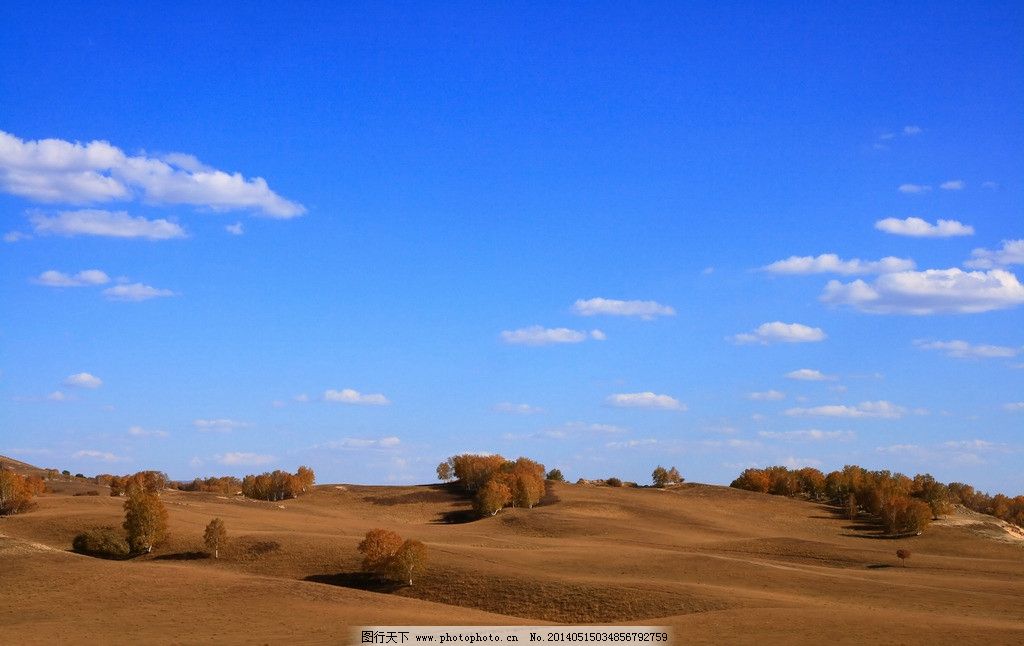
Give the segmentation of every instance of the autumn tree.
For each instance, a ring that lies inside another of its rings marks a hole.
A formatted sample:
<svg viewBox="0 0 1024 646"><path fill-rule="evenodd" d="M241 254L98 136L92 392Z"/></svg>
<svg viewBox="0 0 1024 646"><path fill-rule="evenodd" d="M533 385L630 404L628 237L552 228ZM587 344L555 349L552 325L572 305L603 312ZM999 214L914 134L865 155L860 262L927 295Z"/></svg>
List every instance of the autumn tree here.
<svg viewBox="0 0 1024 646"><path fill-rule="evenodd" d="M227 534L224 522L219 518L213 518L206 527L204 534L204 544L208 549L213 551L214 558L219 558L219 549L225 545L227 541Z"/></svg>
<svg viewBox="0 0 1024 646"><path fill-rule="evenodd" d="M165 507L158 497L142 488L133 487L128 491L128 496L124 503L125 517L123 527L127 533L128 542L134 552L151 552L153 547L163 541L166 537L168 515Z"/></svg>
<svg viewBox="0 0 1024 646"><path fill-rule="evenodd" d="M896 551L896 555L900 560L901 564L905 566L906 559L910 558L911 554L910 550L904 549L900 549Z"/></svg>
<svg viewBox="0 0 1024 646"><path fill-rule="evenodd" d="M385 571L388 578L398 581L407 581L408 585L413 585L413 576L424 567L426 560L426 547L421 541L409 539L403 542L394 554L385 562Z"/></svg>
<svg viewBox="0 0 1024 646"><path fill-rule="evenodd" d="M492 478L485 483L479 490L474 498L474 508L480 516L496 515L505 505L510 503L512 499L512 493L507 485L496 478Z"/></svg>
<svg viewBox="0 0 1024 646"><path fill-rule="evenodd" d="M557 468L552 468L545 476L547 480L558 482L564 482L565 480L563 473Z"/></svg>
<svg viewBox="0 0 1024 646"><path fill-rule="evenodd" d="M669 480L668 470L659 465L652 471L652 479L654 486L661 488L665 487Z"/></svg>
<svg viewBox="0 0 1024 646"><path fill-rule="evenodd" d="M363 554L362 571L386 577L390 559L399 551L403 544L403 539L394 531L378 528L368 531L358 546L358 551Z"/></svg>
<svg viewBox="0 0 1024 646"><path fill-rule="evenodd" d="M294 478L297 480L299 491L303 493L310 491L315 483L315 474L312 468L303 465L298 467Z"/></svg>
<svg viewBox="0 0 1024 646"><path fill-rule="evenodd" d="M0 468L0 516L19 513L28 510L32 504L31 499L38 487L35 483L29 483L27 478L16 473L10 469Z"/></svg>
<svg viewBox="0 0 1024 646"><path fill-rule="evenodd" d="M452 480L454 477L452 466L448 461L442 461L437 467L436 471L438 479L445 482Z"/></svg>

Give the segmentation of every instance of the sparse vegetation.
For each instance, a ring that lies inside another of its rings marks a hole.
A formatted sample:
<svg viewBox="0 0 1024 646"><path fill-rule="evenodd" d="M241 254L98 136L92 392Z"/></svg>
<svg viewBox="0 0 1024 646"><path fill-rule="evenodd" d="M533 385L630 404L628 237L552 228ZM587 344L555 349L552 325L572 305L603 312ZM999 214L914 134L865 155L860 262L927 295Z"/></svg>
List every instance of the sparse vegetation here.
<svg viewBox="0 0 1024 646"><path fill-rule="evenodd" d="M215 559L219 558L219 550L227 543L227 532L224 522L219 518L214 518L208 524L205 529L204 536L204 543L208 550L212 551L213 555Z"/></svg>
<svg viewBox="0 0 1024 646"><path fill-rule="evenodd" d="M109 486L111 496L121 496L127 494L130 489L137 488L152 494L157 494L169 485L169 479L166 473L151 470L137 472L131 475L119 476L108 474L97 475L92 480L97 484Z"/></svg>
<svg viewBox="0 0 1024 646"><path fill-rule="evenodd" d="M177 488L183 491L191 491L215 493L227 496L237 494L242 492L242 481L236 477L230 476L224 476L220 477L209 477L205 479L197 478L187 483L178 483Z"/></svg>
<svg viewBox="0 0 1024 646"><path fill-rule="evenodd" d="M991 497L961 483L942 484L929 474L917 475L912 479L902 474L885 471L870 471L854 465L847 465L840 471L834 471L826 475L811 467L793 470L778 466L761 469L747 469L732 483L732 487L778 495L803 496L813 500L826 500L840 507L852 521L862 509L879 520L889 535L916 534L922 532L933 519L950 512L954 503L958 502L975 511L986 513L1019 525L1024 522L1024 495L1011 499L1001 494Z"/></svg>

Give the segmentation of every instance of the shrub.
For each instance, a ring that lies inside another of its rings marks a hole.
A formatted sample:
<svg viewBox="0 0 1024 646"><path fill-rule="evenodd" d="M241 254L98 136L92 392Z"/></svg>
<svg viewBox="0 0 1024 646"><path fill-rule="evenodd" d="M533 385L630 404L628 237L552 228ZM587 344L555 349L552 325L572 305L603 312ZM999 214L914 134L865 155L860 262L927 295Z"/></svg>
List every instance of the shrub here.
<svg viewBox="0 0 1024 646"><path fill-rule="evenodd" d="M130 552L128 542L113 527L99 527L87 530L75 536L72 543L73 550L79 553L108 558L126 558Z"/></svg>
<svg viewBox="0 0 1024 646"><path fill-rule="evenodd" d="M546 479L549 480L559 482L564 482L565 478L560 470L556 468L552 468L546 475Z"/></svg>
<svg viewBox="0 0 1024 646"><path fill-rule="evenodd" d="M622 487L622 480L616 477L611 477L606 480L606 485L612 487Z"/></svg>

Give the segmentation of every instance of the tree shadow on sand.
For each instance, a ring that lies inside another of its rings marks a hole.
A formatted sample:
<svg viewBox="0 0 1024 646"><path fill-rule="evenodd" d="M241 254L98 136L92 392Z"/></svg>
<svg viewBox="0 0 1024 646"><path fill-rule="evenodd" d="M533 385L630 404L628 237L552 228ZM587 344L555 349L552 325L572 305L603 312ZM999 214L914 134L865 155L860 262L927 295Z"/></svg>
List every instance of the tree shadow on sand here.
<svg viewBox="0 0 1024 646"><path fill-rule="evenodd" d="M306 576L303 580L341 587L352 588L367 591L383 593L389 593L406 586L400 583L384 580L377 576L366 572L344 572L333 574L322 574Z"/></svg>
<svg viewBox="0 0 1024 646"><path fill-rule="evenodd" d="M152 560L163 561L161 560L176 561L204 560L212 557L209 553L201 551L188 551L184 552L181 552L165 554L154 556Z"/></svg>

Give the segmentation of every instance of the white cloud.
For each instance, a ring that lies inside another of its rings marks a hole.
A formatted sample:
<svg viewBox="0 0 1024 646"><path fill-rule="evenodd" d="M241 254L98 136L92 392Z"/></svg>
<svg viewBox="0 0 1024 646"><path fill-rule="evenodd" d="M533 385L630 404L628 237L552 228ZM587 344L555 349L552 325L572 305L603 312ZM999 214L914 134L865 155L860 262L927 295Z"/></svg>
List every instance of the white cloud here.
<svg viewBox="0 0 1024 646"><path fill-rule="evenodd" d="M276 460L275 456L259 454L248 452L227 452L229 453L215 455L215 459L222 464L234 466L258 466L267 464Z"/></svg>
<svg viewBox="0 0 1024 646"><path fill-rule="evenodd" d="M102 285L110 282L109 276L103 271L95 269L81 271L73 275L66 274L62 272L54 270L45 271L32 281L37 284L50 287L70 287Z"/></svg>
<svg viewBox="0 0 1024 646"><path fill-rule="evenodd" d="M102 379L86 372L81 372L69 376L63 381L64 385L78 388L97 389L103 385Z"/></svg>
<svg viewBox="0 0 1024 646"><path fill-rule="evenodd" d="M785 398L785 393L777 390L767 390L769 391L752 392L747 395L747 398L756 401L777 401Z"/></svg>
<svg viewBox="0 0 1024 646"><path fill-rule="evenodd" d="M874 418L895 419L900 418L906 413L906 409L884 400L863 402L854 406L842 405L829 405L807 408L790 408L785 411L785 415L797 417L817 416L825 417L860 418Z"/></svg>
<svg viewBox="0 0 1024 646"><path fill-rule="evenodd" d="M914 125L906 125L902 130L903 136L914 136L922 133L924 131L921 127Z"/></svg>
<svg viewBox="0 0 1024 646"><path fill-rule="evenodd" d="M781 342L787 343L819 342L824 340L827 336L822 329L795 323L785 323L777 321L760 325L754 332L734 335L731 339L738 344L748 344L755 343L764 345Z"/></svg>
<svg viewBox="0 0 1024 646"><path fill-rule="evenodd" d="M637 439L615 442L609 442L605 444L605 448L614 449L626 449L659 444L659 440L647 438L649 439Z"/></svg>
<svg viewBox="0 0 1024 646"><path fill-rule="evenodd" d="M999 188L999 184L994 181L985 181L980 185L984 188L993 190Z"/></svg>
<svg viewBox="0 0 1024 646"><path fill-rule="evenodd" d="M787 259L774 262L762 268L763 271L777 274L798 275L829 273L834 273L842 275L877 274L911 270L916 267L913 260L889 256L876 261L864 261L859 259L841 260L837 254L823 254L816 257L810 256L792 256Z"/></svg>
<svg viewBox="0 0 1024 646"><path fill-rule="evenodd" d="M128 430L129 435L136 437L167 437L168 433L162 430L148 429L138 426L131 426Z"/></svg>
<svg viewBox="0 0 1024 646"><path fill-rule="evenodd" d="M610 406L629 408L643 408L686 411L688 407L671 396L647 391L646 392L613 394L607 397L606 401Z"/></svg>
<svg viewBox="0 0 1024 646"><path fill-rule="evenodd" d="M118 456L112 453L95 450L81 450L74 453L71 457L78 459L88 459L106 462L112 462L125 461L129 458Z"/></svg>
<svg viewBox="0 0 1024 646"><path fill-rule="evenodd" d="M1019 402L1006 403L1003 407L1004 409L1011 412L1017 412L1024 411L1024 401Z"/></svg>
<svg viewBox="0 0 1024 646"><path fill-rule="evenodd" d="M244 227L242 222L235 222L237 223L226 225L225 230L232 235L239 236L244 234Z"/></svg>
<svg viewBox="0 0 1024 646"><path fill-rule="evenodd" d="M819 371L814 369L803 368L801 369L794 370L784 375L789 379L805 381L832 381L836 380L836 377L831 375L826 375Z"/></svg>
<svg viewBox="0 0 1024 646"><path fill-rule="evenodd" d="M920 194L928 192L932 190L932 187L928 185L924 185L909 183L905 183L898 186L898 191L905 194Z"/></svg>
<svg viewBox="0 0 1024 646"><path fill-rule="evenodd" d="M310 397L307 394L303 393L293 396L293 401L301 403L305 403L310 401Z"/></svg>
<svg viewBox="0 0 1024 646"><path fill-rule="evenodd" d="M103 290L102 293L108 300L136 302L147 300L154 298L175 296L177 294L171 290L158 288L140 283L118 285Z"/></svg>
<svg viewBox="0 0 1024 646"><path fill-rule="evenodd" d="M596 340L606 340L605 334L599 330L588 332L564 328L545 328L538 325L512 330L502 331L500 336L505 343L521 345L538 346L553 344L574 343L579 343L589 338Z"/></svg>
<svg viewBox="0 0 1024 646"><path fill-rule="evenodd" d="M654 301L630 300L620 300L600 298L594 298L587 300L577 300L572 308L576 314L584 316L605 315L636 317L646 320L651 320L659 316L675 316L676 312L671 306L660 304Z"/></svg>
<svg viewBox="0 0 1024 646"><path fill-rule="evenodd" d="M822 302L838 305L848 305L868 313L927 315L945 313L977 313L1014 307L1024 302L1024 287L1013 273L1002 270L964 272L957 268L941 270L935 269L918 272L901 272L879 276L872 285L860 280L846 284L833 280L828 283L820 298Z"/></svg>
<svg viewBox="0 0 1024 646"><path fill-rule="evenodd" d="M363 394L353 389L346 388L341 390L326 390L323 395L324 401L358 405L371 405L378 406L387 405L391 403L383 394Z"/></svg>
<svg viewBox="0 0 1024 646"><path fill-rule="evenodd" d="M875 451L889 453L920 453L921 449L918 445L910 444L896 444L883 447L877 447Z"/></svg>
<svg viewBox="0 0 1024 646"><path fill-rule="evenodd" d="M228 173L205 166L189 155L173 154L160 158L127 155L120 149L104 141L94 141L84 144L56 139L26 141L0 130L0 191L42 202L80 204L137 199L156 204L186 204L218 210L252 209L270 217L289 218L306 212L302 205L285 199L270 190L265 180L259 177L247 179L239 173Z"/></svg>
<svg viewBox="0 0 1024 646"><path fill-rule="evenodd" d="M1013 347L978 344L971 344L963 340L935 341L915 340L914 345L923 350L930 350L941 351L950 357L963 359L986 358L1011 358L1018 355L1022 350Z"/></svg>
<svg viewBox="0 0 1024 646"><path fill-rule="evenodd" d="M119 238L139 238L151 240L162 240L186 237L186 233L182 227L175 223L164 219L149 220L143 217L133 217L124 211L113 212L104 210L86 209L88 210L64 211L55 216L49 216L39 213L32 213L29 217L35 232L40 235L57 235L67 237L84 235Z"/></svg>
<svg viewBox="0 0 1024 646"><path fill-rule="evenodd" d="M56 401L60 402L68 400L69 398L66 394L60 391L53 391L47 395L47 399L51 401Z"/></svg>
<svg viewBox="0 0 1024 646"><path fill-rule="evenodd" d="M878 230L895 235L914 237L942 238L973 235L975 231L973 226L966 225L956 220L939 219L934 225L919 217L909 217L901 219L891 217L877 221L874 226Z"/></svg>
<svg viewBox="0 0 1024 646"><path fill-rule="evenodd" d="M992 442L979 439L974 439L972 440L950 441L944 442L942 446L946 448L955 449L984 450L991 449L997 446Z"/></svg>
<svg viewBox="0 0 1024 646"><path fill-rule="evenodd" d="M11 231L3 235L3 241L7 243L13 243L28 239L31 239L31 236L19 231Z"/></svg>
<svg viewBox="0 0 1024 646"><path fill-rule="evenodd" d="M384 449L397 447L401 443L400 438L393 436L389 436L381 438L345 438L324 443L321 447L331 449L364 449L371 448Z"/></svg>
<svg viewBox="0 0 1024 646"><path fill-rule="evenodd" d="M966 187L966 183L962 180L950 180L940 184L940 188L944 190L958 191L963 189Z"/></svg>
<svg viewBox="0 0 1024 646"><path fill-rule="evenodd" d="M250 427L249 423L226 418L220 418L216 419L197 419L193 420L193 424L199 431L227 432L236 429Z"/></svg>
<svg viewBox="0 0 1024 646"><path fill-rule="evenodd" d="M855 438L855 434L851 431L824 431L816 429L810 429L806 430L800 430L779 432L765 431L760 431L758 435L765 438L772 439L777 439L789 441L813 441L836 440L851 440Z"/></svg>
<svg viewBox="0 0 1024 646"><path fill-rule="evenodd" d="M972 259L964 263L967 267L974 269L988 269L1020 264L1024 264L1024 239L1016 240L1003 240L1001 249L993 250L981 248L972 250Z"/></svg>
<svg viewBox="0 0 1024 646"><path fill-rule="evenodd" d="M542 408L537 407L524 403L517 404L509 402L502 402L494 405L494 410L498 412L524 415L528 415L543 412Z"/></svg>

